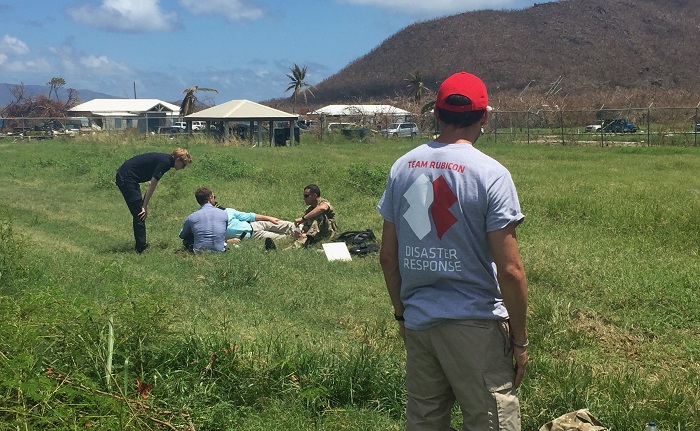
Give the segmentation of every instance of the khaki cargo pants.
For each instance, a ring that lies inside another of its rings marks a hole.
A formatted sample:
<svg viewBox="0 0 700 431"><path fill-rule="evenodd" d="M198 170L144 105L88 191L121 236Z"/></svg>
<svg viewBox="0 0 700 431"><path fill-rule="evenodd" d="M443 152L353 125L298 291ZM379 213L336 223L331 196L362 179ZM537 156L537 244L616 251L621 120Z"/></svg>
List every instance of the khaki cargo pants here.
<svg viewBox="0 0 700 431"><path fill-rule="evenodd" d="M297 239L292 246L296 247L306 247L310 245L321 241L325 239L329 239L336 235L338 231L335 218L330 219L324 214L311 220L305 221L302 225L302 231L306 233L306 237Z"/></svg>
<svg viewBox="0 0 700 431"><path fill-rule="evenodd" d="M408 398L406 412L406 431L446 431L450 429L450 415L453 404L457 401L461 409L463 417L462 431L520 431L521 425L519 403L513 383L515 375L508 323L501 320L453 320L426 330L406 330L406 385Z"/></svg>

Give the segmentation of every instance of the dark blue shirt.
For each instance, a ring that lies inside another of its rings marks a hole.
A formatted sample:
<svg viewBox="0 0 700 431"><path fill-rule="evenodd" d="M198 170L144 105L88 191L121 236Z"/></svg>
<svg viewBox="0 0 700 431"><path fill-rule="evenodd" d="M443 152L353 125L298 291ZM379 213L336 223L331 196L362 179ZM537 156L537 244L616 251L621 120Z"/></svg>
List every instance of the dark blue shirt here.
<svg viewBox="0 0 700 431"><path fill-rule="evenodd" d="M132 182L141 183L149 181L153 178L160 180L164 173L174 166L175 160L173 156L163 153L152 152L135 156L123 163L117 172L125 182Z"/></svg>

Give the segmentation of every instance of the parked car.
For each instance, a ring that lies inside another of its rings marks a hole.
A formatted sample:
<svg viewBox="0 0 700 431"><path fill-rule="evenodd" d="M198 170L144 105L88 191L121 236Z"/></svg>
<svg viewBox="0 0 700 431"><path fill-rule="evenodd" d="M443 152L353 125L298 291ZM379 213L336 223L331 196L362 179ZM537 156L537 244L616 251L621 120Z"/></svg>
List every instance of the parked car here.
<svg viewBox="0 0 700 431"><path fill-rule="evenodd" d="M159 134L166 134L172 136L172 135L181 134L186 134L187 130L179 126L161 126L156 129L156 133Z"/></svg>
<svg viewBox="0 0 700 431"><path fill-rule="evenodd" d="M614 133L635 133L638 131L638 127L633 123L629 120L624 118L614 119L605 121L602 130L603 132Z"/></svg>
<svg viewBox="0 0 700 431"><path fill-rule="evenodd" d="M391 137L414 137L420 132L416 124L417 123L407 122L399 122L397 123L393 123L388 126L387 129L382 130L381 132L384 136Z"/></svg>
<svg viewBox="0 0 700 431"><path fill-rule="evenodd" d="M585 132L593 133L598 132L600 132L602 128L604 120L596 120L591 124L586 126L585 128Z"/></svg>
<svg viewBox="0 0 700 431"><path fill-rule="evenodd" d="M634 133L638 131L638 127L628 119L624 118L597 120L593 123L585 127L586 132L615 133Z"/></svg>
<svg viewBox="0 0 700 431"><path fill-rule="evenodd" d="M192 130L195 131L204 130L205 128L205 122L203 121L192 121ZM187 130L187 122L181 121L183 122L175 122L173 123L173 127L177 127L182 129Z"/></svg>
<svg viewBox="0 0 700 431"><path fill-rule="evenodd" d="M697 123L695 126L695 131L700 132L700 123Z"/></svg>
<svg viewBox="0 0 700 431"><path fill-rule="evenodd" d="M354 139L352 138L363 139L372 135L372 129L355 125L356 126L351 126L346 128L342 130L342 134L347 138Z"/></svg>
<svg viewBox="0 0 700 431"><path fill-rule="evenodd" d="M339 133L344 129L352 127L357 125L354 123L332 122L327 124L326 131L329 133Z"/></svg>

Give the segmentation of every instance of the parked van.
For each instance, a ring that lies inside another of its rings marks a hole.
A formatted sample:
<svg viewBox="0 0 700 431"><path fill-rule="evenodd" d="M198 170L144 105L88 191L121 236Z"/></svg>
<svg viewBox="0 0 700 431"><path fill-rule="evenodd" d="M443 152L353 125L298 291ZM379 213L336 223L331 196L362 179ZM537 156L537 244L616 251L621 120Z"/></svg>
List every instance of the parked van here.
<svg viewBox="0 0 700 431"><path fill-rule="evenodd" d="M399 123L394 123L390 124L388 128L381 131L384 136L391 137L415 137L419 132L417 124L412 122L401 122Z"/></svg>

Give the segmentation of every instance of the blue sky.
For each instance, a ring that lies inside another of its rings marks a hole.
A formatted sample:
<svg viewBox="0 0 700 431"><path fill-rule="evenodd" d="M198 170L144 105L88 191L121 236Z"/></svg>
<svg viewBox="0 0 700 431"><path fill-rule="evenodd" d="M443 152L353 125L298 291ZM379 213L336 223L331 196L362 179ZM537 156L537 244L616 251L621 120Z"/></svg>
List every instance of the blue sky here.
<svg viewBox="0 0 700 431"><path fill-rule="evenodd" d="M289 96L285 91L290 80L285 76L294 64L307 67L307 82L316 84L370 51L396 32L413 23L479 9L520 9L531 6L536 2L522 0L18 0L0 0L0 83L43 85L53 77L65 78L67 88L87 89L121 97L134 98L134 85L137 97L179 101L183 90L194 85L217 89L219 93L198 93L198 97L213 105L237 98L258 101Z"/></svg>

